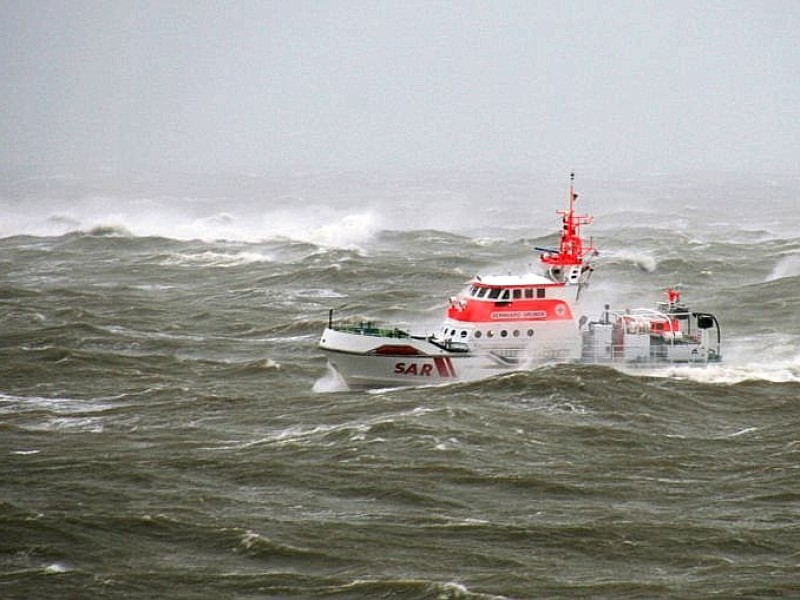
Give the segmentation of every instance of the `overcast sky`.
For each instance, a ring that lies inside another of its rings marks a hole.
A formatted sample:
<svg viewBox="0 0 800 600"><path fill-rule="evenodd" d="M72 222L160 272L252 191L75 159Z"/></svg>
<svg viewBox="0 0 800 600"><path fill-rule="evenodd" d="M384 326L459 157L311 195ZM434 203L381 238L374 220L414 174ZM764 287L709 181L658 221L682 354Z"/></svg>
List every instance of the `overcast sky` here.
<svg viewBox="0 0 800 600"><path fill-rule="evenodd" d="M227 171L455 169L520 169L561 172L569 168L608 173L711 170L800 173L800 4L797 0L707 1L386 1L100 1L0 0L0 137L0 163L49 167Z"/></svg>

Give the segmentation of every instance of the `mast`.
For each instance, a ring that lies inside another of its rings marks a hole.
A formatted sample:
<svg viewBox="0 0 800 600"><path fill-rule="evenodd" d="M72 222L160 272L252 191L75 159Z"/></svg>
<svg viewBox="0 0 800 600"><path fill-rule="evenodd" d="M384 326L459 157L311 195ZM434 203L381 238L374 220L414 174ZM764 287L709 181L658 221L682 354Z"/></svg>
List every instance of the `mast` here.
<svg viewBox="0 0 800 600"><path fill-rule="evenodd" d="M578 195L574 190L574 172L571 172L570 179L568 206L567 210L558 210L557 214L561 216L562 228L558 250L545 250L540 256L540 260L548 268L547 275L555 281L568 283L581 284L586 282L591 272L589 260L598 253L591 239L587 243L581 236L581 226L592 223L592 217L588 215L580 215L575 213L575 204L578 199Z"/></svg>

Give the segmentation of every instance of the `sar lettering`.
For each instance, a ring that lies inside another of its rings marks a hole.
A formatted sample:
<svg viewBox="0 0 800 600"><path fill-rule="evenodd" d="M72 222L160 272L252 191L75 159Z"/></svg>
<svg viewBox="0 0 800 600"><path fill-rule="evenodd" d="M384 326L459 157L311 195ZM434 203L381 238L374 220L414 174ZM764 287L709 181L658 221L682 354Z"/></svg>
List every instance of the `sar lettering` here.
<svg viewBox="0 0 800 600"><path fill-rule="evenodd" d="M395 364L394 373L398 374L414 376L432 376L433 366L434 365L425 363L420 364L412 362L412 363L399 362Z"/></svg>

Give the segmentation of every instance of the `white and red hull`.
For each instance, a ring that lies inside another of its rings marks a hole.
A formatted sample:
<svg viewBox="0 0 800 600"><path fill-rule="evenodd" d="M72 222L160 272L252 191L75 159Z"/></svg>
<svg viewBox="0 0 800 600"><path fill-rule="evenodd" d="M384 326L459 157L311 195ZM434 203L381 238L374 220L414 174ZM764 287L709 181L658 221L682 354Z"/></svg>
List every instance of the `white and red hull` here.
<svg viewBox="0 0 800 600"><path fill-rule="evenodd" d="M397 337L393 332L366 329L355 327L338 328L328 327L323 333L319 346L327 358L330 366L350 388L387 387L438 384L459 381L470 381L538 364L577 361L581 355L580 333L569 321L554 330L537 330L533 338L470 344L440 340L432 337L412 336Z"/></svg>

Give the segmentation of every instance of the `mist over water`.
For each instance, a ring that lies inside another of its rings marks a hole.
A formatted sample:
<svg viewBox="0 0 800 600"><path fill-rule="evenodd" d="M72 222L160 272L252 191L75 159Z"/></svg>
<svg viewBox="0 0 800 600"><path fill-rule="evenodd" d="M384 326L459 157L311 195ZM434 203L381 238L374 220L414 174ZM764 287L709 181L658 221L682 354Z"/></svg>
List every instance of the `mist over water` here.
<svg viewBox="0 0 800 600"><path fill-rule="evenodd" d="M444 313L446 302L473 274L525 271L536 261L535 247L555 244L569 179L521 174L452 172L421 175L319 174L176 177L6 177L1 191L5 213L0 228L0 443L3 519L0 540L0 595L5 597L214 598L446 598L790 596L797 591L797 399L800 393L800 248L797 179L759 176L691 179L656 175L618 182L577 177L578 209L596 216L588 231L601 251L583 309L594 317L604 305L651 305L670 286L679 286L690 307L715 313L722 324L724 363L712 367L623 372L591 365L555 365L449 386L350 393L332 378L316 345L331 307L342 317L378 319L433 330Z"/></svg>

